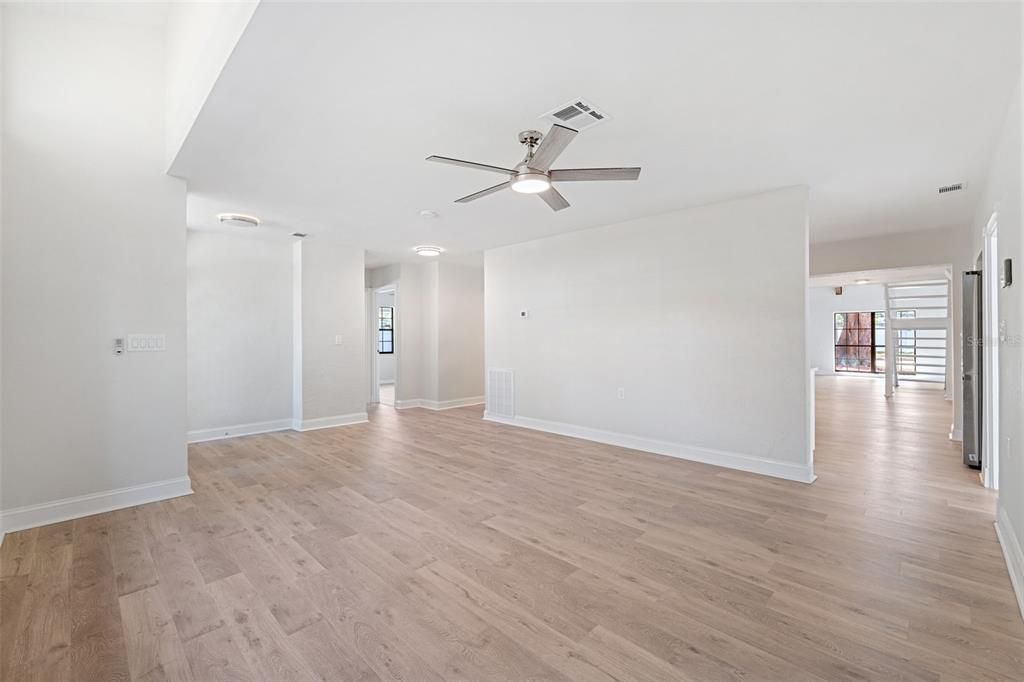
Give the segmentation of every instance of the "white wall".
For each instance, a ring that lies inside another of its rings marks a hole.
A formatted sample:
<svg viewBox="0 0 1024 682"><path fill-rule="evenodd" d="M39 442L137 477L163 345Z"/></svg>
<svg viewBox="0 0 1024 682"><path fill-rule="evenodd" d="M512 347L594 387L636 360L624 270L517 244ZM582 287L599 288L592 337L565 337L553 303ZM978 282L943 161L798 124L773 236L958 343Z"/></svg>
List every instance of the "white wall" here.
<svg viewBox="0 0 1024 682"><path fill-rule="evenodd" d="M438 310L438 400L442 402L483 396L484 380L484 279L483 268L442 262L439 266Z"/></svg>
<svg viewBox="0 0 1024 682"><path fill-rule="evenodd" d="M169 4L163 39L166 46L165 59L166 86L165 139L164 156L166 168L171 166L217 79L259 4L258 0L233 0L229 2L174 2Z"/></svg>
<svg viewBox="0 0 1024 682"><path fill-rule="evenodd" d="M874 237L812 244L810 248L810 272L812 276L836 273L918 266L942 265L964 262L964 253L969 243L969 234L965 226L952 228L896 233ZM969 258L965 265L970 266L973 260Z"/></svg>
<svg viewBox="0 0 1024 682"><path fill-rule="evenodd" d="M93 20L62 6L19 4L4 7L3 42L3 343L3 522L6 528L58 519L69 507L11 513L12 509L123 488L161 484L134 492L130 503L187 492L185 324L185 184L164 174L164 59L162 35L159 27ZM130 333L165 333L167 352L112 354L112 339ZM127 492L88 501L93 507L125 505Z"/></svg>
<svg viewBox="0 0 1024 682"><path fill-rule="evenodd" d="M973 258L983 247L983 231L994 211L998 216L998 258L1013 258L1015 281L1012 287L999 289L999 318L1004 327L1003 338L999 340L999 357L1000 445L998 510L1000 532L1021 606L1024 615L1024 535L1024 292L1024 229L1022 223L1022 195L1024 191L1022 125L1022 92L1019 84L1010 103L972 228L972 247L966 254Z"/></svg>
<svg viewBox="0 0 1024 682"><path fill-rule="evenodd" d="M378 379L381 384L390 384L395 382L395 375L397 351L397 347L395 353L385 354L378 353ZM375 301L376 307L390 307L395 308L395 296L394 292L378 292L375 297Z"/></svg>
<svg viewBox="0 0 1024 682"><path fill-rule="evenodd" d="M810 296L808 326L808 366L818 368L818 374L834 374L834 314L840 312L872 312L885 310L885 288L880 285L855 285L844 287L842 296L836 296L834 287L810 287Z"/></svg>
<svg viewBox="0 0 1024 682"><path fill-rule="evenodd" d="M188 337L188 422L190 438L201 438L241 431L240 426L290 421L292 417L293 339L292 242L278 237L262 238L249 234L189 231L187 242Z"/></svg>
<svg viewBox="0 0 1024 682"><path fill-rule="evenodd" d="M365 287L364 250L309 237L301 242L301 348L302 428L309 428L366 420Z"/></svg>
<svg viewBox="0 0 1024 682"><path fill-rule="evenodd" d="M800 480L810 479L808 460L806 328L808 273L807 252L807 189L799 187L496 249L485 253L486 367L514 369L516 422ZM529 309L529 318L521 319L520 309Z"/></svg>
<svg viewBox="0 0 1024 682"><path fill-rule="evenodd" d="M0 515L4 509L3 486L3 393L2 389L3 383L3 307L2 285L3 279L3 223L4 219L3 202L3 172L4 158L3 153L5 137L4 132L4 107L0 101ZM0 43L0 99L4 95L2 84L4 69L3 47ZM0 39L4 34L4 7L0 4ZM0 516L0 542L2 542L3 534L2 516Z"/></svg>

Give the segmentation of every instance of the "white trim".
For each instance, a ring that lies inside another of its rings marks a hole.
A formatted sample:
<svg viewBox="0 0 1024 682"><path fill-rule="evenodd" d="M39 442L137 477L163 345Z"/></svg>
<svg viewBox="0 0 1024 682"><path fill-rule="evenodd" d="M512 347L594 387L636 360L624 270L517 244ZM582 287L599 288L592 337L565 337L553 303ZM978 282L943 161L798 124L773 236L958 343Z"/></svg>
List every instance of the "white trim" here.
<svg viewBox="0 0 1024 682"><path fill-rule="evenodd" d="M269 421L190 431L187 435L187 443L197 443L241 436L258 434L293 429L293 420L289 418Z"/></svg>
<svg viewBox="0 0 1024 682"><path fill-rule="evenodd" d="M442 401L435 401L424 399L396 400L395 405L396 409L400 409L421 408L436 411L440 411L462 407L478 405L484 404L485 400L483 395L472 397Z"/></svg>
<svg viewBox="0 0 1024 682"><path fill-rule="evenodd" d="M432 410L439 411L469 406L480 405L484 403L484 396L475 396L473 397L441 401L437 401L421 400L421 407Z"/></svg>
<svg viewBox="0 0 1024 682"><path fill-rule="evenodd" d="M983 341L981 349L984 378L982 389L984 393L982 400L983 431L981 460L983 485L987 488L997 490L999 478L1000 410L1000 358L999 342L994 342L1000 338L1000 324L999 307L1000 287L998 273L1000 266L998 258L998 231L997 214L993 213L985 230L983 249L982 284L982 322L981 337Z"/></svg>
<svg viewBox="0 0 1024 682"><path fill-rule="evenodd" d="M996 533L999 541L1007 567L1011 583L1015 593L1022 618L1024 618L1024 555L1005 508L1000 507L995 526Z"/></svg>
<svg viewBox="0 0 1024 682"><path fill-rule="evenodd" d="M0 512L0 526L3 534L135 506L192 494L190 479L187 476L63 499L50 502L14 508Z"/></svg>
<svg viewBox="0 0 1024 682"><path fill-rule="evenodd" d="M949 435L949 440L956 442L963 442L963 436L962 429L958 428L954 425L951 425Z"/></svg>
<svg viewBox="0 0 1024 682"><path fill-rule="evenodd" d="M485 411L483 419L492 422L541 431L689 460L805 483L812 483L816 478L813 472L813 465L797 464L761 458L749 455L721 451L579 426L563 423L518 416L513 419L490 415Z"/></svg>
<svg viewBox="0 0 1024 682"><path fill-rule="evenodd" d="M356 413L304 420L301 421L297 420L292 423L292 430L303 432L333 427L364 423L368 421L368 416L367 412Z"/></svg>

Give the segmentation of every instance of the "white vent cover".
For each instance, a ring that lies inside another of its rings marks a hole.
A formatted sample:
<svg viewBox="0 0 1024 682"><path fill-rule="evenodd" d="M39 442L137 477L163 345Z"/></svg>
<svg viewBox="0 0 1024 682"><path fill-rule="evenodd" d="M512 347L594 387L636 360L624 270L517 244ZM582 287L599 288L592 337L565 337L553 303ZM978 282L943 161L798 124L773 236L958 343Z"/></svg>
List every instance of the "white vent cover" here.
<svg viewBox="0 0 1024 682"><path fill-rule="evenodd" d="M966 187L966 183L956 183L954 184L947 185L938 188L938 194L943 194L951 192L960 191Z"/></svg>
<svg viewBox="0 0 1024 682"><path fill-rule="evenodd" d="M604 111L599 109L591 102L582 98L577 98L544 114L540 118L547 121L574 129L581 132L605 121L610 117Z"/></svg>
<svg viewBox="0 0 1024 682"><path fill-rule="evenodd" d="M514 402L514 375L511 369L488 368L486 392L486 411L489 416L502 417L511 419L515 417Z"/></svg>

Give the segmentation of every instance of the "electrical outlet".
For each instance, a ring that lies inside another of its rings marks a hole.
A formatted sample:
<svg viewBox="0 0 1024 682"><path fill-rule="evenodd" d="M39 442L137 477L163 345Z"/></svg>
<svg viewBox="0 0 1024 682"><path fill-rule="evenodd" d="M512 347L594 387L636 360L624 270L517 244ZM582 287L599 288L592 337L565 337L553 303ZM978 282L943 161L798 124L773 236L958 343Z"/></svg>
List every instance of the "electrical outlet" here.
<svg viewBox="0 0 1024 682"><path fill-rule="evenodd" d="M622 386L617 389L617 398L620 399L625 399L625 390Z"/></svg>
<svg viewBox="0 0 1024 682"><path fill-rule="evenodd" d="M337 334L334 338L334 345L342 345L342 336Z"/></svg>

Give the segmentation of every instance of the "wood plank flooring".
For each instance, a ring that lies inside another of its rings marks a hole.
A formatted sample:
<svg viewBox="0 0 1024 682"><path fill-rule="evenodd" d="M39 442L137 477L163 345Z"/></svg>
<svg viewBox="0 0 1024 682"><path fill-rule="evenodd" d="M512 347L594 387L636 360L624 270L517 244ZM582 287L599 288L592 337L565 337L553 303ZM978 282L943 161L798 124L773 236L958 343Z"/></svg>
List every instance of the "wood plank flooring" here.
<svg viewBox="0 0 1024 682"><path fill-rule="evenodd" d="M377 408L368 424L299 434L288 432L198 444L189 449L193 496L11 534L0 551L0 679L5 680L614 680L1021 679L1024 675L1024 630L992 526L995 499L959 461L959 450L947 440L951 406L934 390L905 386L893 402L883 399L878 381L823 377L818 384L817 482L810 486L483 422L478 407L436 412Z"/></svg>

